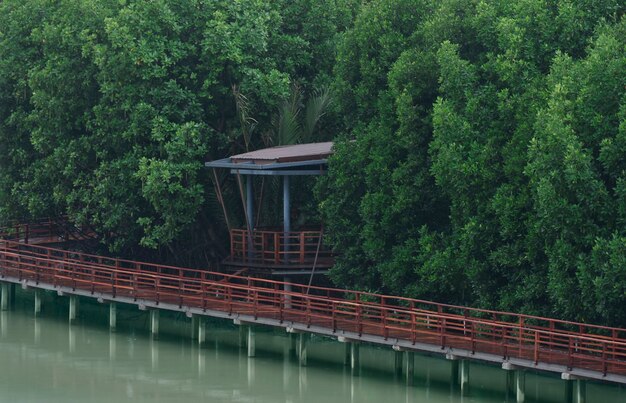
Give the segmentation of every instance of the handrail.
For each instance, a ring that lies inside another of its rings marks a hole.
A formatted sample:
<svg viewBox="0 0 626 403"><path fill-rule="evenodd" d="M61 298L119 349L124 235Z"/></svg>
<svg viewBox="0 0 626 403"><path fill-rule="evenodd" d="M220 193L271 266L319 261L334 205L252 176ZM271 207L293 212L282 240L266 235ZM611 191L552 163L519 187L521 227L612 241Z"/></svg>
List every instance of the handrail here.
<svg viewBox="0 0 626 403"><path fill-rule="evenodd" d="M324 234L318 230L291 231L287 232L275 230L254 230L250 232L246 229L230 229L230 238L231 252L229 262L244 262L257 264L278 265L301 265L312 264L316 257L322 260L321 264L327 266L332 264L333 253L326 248L319 248Z"/></svg>
<svg viewBox="0 0 626 403"><path fill-rule="evenodd" d="M406 340L414 344L420 342L526 359L598 371L626 375L626 329L606 327L504 312L484 310L420 300L355 291L312 286L307 294L307 285L291 284L291 291L284 291L285 282L99 256L39 245L26 244L19 238L0 240L0 274L45 283L130 297L202 308L249 314L259 317L287 319L309 326L323 326L335 332L341 330ZM25 235L41 234L41 228L33 227L33 233L28 226Z"/></svg>

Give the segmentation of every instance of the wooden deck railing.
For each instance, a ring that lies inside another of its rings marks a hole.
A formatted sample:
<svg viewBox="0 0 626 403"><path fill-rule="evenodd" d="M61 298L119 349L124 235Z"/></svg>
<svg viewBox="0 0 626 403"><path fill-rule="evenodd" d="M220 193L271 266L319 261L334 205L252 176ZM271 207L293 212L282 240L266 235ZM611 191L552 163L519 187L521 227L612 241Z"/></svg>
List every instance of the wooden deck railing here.
<svg viewBox="0 0 626 403"><path fill-rule="evenodd" d="M536 363L559 364L569 368L587 369L604 374L626 375L626 329L598 326L519 314L478 309L419 300L356 291L291 284L291 291L285 291L283 282L97 256L25 243L19 240L0 241L0 276L104 294L114 297L125 297L236 314L243 314L325 328L336 332L345 331L405 341L493 354L507 358L522 358Z"/></svg>
<svg viewBox="0 0 626 403"><path fill-rule="evenodd" d="M310 267L314 264L318 268L326 268L332 266L334 260L330 251L323 246L322 231L305 231L289 232L262 230L249 231L244 229L231 229L230 236L231 253L228 262L232 263L249 264L258 266L275 267L287 266Z"/></svg>

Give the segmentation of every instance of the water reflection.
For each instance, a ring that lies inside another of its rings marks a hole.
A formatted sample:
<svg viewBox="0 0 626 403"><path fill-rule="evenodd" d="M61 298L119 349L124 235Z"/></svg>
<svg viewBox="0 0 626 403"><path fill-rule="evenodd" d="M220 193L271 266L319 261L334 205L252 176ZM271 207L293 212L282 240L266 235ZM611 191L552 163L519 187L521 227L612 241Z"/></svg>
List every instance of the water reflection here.
<svg viewBox="0 0 626 403"><path fill-rule="evenodd" d="M36 318L32 315L32 305L27 311L0 312L0 359L4 365L0 366L0 402L24 401L159 402L248 402L252 403L287 402L295 403L324 402L379 403L408 402L457 403L462 402L489 403L515 400L506 387L506 373L494 367L471 366L470 378L471 388L469 397L464 397L449 384L450 363L443 360L415 355L414 387L406 387L406 364L403 369L403 376L394 375L393 352L387 349L372 349L362 345L360 352L361 376L352 376L351 365L344 365L346 345L319 338L311 338L308 347L308 366L301 366L295 356L294 337L279 333L273 334L261 329L256 332L257 358L248 358L246 349L239 349L239 330L228 324L210 326L207 330L206 343L200 348L197 340L190 339L186 321L180 336L167 336L168 317L162 314L162 337L153 341L149 336L148 323L134 311L118 311L118 332L109 332L106 312L100 319L85 312L76 324L68 325L66 310L59 310L58 315L47 312ZM547 378L537 375L527 378L527 401L564 402L566 394L565 384L555 377ZM602 402L622 401L621 389L595 385L588 386L588 401L594 401L592 396L602 396ZM182 328L181 320L170 316L169 329ZM330 364L320 358L335 362Z"/></svg>

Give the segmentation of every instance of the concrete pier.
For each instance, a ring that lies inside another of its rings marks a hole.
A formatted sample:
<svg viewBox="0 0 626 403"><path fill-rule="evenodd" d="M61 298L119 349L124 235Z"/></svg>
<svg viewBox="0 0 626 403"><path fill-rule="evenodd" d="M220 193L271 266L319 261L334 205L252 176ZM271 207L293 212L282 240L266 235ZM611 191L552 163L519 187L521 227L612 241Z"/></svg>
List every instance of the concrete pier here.
<svg viewBox="0 0 626 403"><path fill-rule="evenodd" d="M586 380L582 378L571 375L567 373L563 373L561 378L566 381L566 403L586 403Z"/></svg>
<svg viewBox="0 0 626 403"><path fill-rule="evenodd" d="M255 331L253 326L247 326L247 356L250 357L255 357L256 354Z"/></svg>
<svg viewBox="0 0 626 403"><path fill-rule="evenodd" d="M297 339L296 334L292 333L288 333L289 343L288 352L289 358L293 358L297 357Z"/></svg>
<svg viewBox="0 0 626 403"><path fill-rule="evenodd" d="M450 384L452 389L456 389L459 385L460 376L459 375L459 361L457 356L447 354L445 359L449 360L450 364Z"/></svg>
<svg viewBox="0 0 626 403"><path fill-rule="evenodd" d="M516 370L515 373L515 381L516 399L517 403L523 403L525 400L525 371L521 370Z"/></svg>
<svg viewBox="0 0 626 403"><path fill-rule="evenodd" d="M415 361L414 359L415 353L410 351L406 351L405 353L406 369L406 381L408 385L413 385L414 377L414 372L415 372L414 368Z"/></svg>
<svg viewBox="0 0 626 403"><path fill-rule="evenodd" d="M352 373L353 376L358 376L360 373L360 357L359 346L358 342L352 342L350 343L351 351L351 364L350 366Z"/></svg>
<svg viewBox="0 0 626 403"><path fill-rule="evenodd" d="M109 305L109 328L111 332L115 332L116 330L117 318L117 307L115 302L111 302Z"/></svg>
<svg viewBox="0 0 626 403"><path fill-rule="evenodd" d="M190 320L190 336L192 340L198 340L199 336L200 336L199 325L199 317L195 315L191 315Z"/></svg>
<svg viewBox="0 0 626 403"><path fill-rule="evenodd" d="M70 295L69 300L69 320L70 324L74 323L76 320L78 312L78 307L79 301L77 296L75 295Z"/></svg>
<svg viewBox="0 0 626 403"><path fill-rule="evenodd" d="M310 336L308 333L298 333L297 352L298 358L300 366L306 366L308 357L307 348L308 341Z"/></svg>
<svg viewBox="0 0 626 403"><path fill-rule="evenodd" d="M0 309L3 311L7 311L12 307L14 300L15 288L15 284L7 283L2 283L1 287L0 304Z"/></svg>
<svg viewBox="0 0 626 403"><path fill-rule="evenodd" d="M150 310L150 327L151 335L153 339L157 339L158 338L159 328L159 321L160 311L156 309L152 310Z"/></svg>
<svg viewBox="0 0 626 403"><path fill-rule="evenodd" d="M525 400L525 370L518 367L507 362L502 364L502 369L510 372L510 375L507 375L507 395L510 388L512 391L515 395L515 399L517 403L523 403Z"/></svg>
<svg viewBox="0 0 626 403"><path fill-rule="evenodd" d="M205 318L197 317L193 317L196 319L197 335L196 337L198 342L198 345L201 346L206 342L206 323L204 319Z"/></svg>
<svg viewBox="0 0 626 403"><path fill-rule="evenodd" d="M37 289L35 289L34 294L34 312L35 316L39 316L41 314L42 304L43 290Z"/></svg>
<svg viewBox="0 0 626 403"><path fill-rule="evenodd" d="M469 392L469 376L470 364L469 360L461 360L459 365L460 369L460 383L461 393L463 396L467 396Z"/></svg>
<svg viewBox="0 0 626 403"><path fill-rule="evenodd" d="M394 351L394 373L396 377L400 377L402 376L403 368L403 354L405 354L401 351Z"/></svg>

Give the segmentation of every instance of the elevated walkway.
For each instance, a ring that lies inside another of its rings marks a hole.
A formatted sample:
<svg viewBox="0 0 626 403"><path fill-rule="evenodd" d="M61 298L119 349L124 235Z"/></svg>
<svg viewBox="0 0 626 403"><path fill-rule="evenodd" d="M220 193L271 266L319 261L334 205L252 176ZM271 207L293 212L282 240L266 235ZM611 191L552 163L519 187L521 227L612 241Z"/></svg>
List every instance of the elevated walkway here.
<svg viewBox="0 0 626 403"><path fill-rule="evenodd" d="M261 324L284 328L292 332L316 333L351 342L366 342L389 346L397 350L421 351L446 355L452 359L462 358L499 363L506 369L523 368L561 373L564 379L585 378L626 384L626 329L604 327L511 313L476 309L405 298L331 288L311 287L277 281L104 257L27 243L26 240L54 240L56 234L22 228L19 239L5 230L0 246L0 281L40 289L54 290L60 294L77 295L107 301L133 304L142 308L165 309L195 315L234 319L240 323Z"/></svg>

